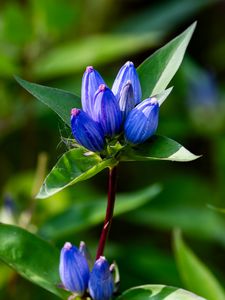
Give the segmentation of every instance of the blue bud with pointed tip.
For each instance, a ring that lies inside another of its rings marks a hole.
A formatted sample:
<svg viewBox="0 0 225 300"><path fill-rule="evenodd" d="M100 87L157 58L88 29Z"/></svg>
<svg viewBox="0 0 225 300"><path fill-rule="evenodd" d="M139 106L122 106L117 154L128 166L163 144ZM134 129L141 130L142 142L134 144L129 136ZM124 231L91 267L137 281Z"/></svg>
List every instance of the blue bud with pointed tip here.
<svg viewBox="0 0 225 300"><path fill-rule="evenodd" d="M93 119L101 124L102 128L104 132L105 136L109 136L111 137L120 132L122 120L121 111L120 113L119 105L114 95L110 89L104 84L103 84L101 85L100 85L98 90L95 96L95 101L93 115Z"/></svg>
<svg viewBox="0 0 225 300"><path fill-rule="evenodd" d="M72 132L76 141L81 145L90 150L96 152L102 151L104 147L105 142L104 138L104 134L101 125L97 122L91 119L88 114L83 111L75 108L71 110L71 124Z"/></svg>
<svg viewBox="0 0 225 300"><path fill-rule="evenodd" d="M124 131L125 129L125 139L132 144L138 144L142 143L152 136L155 132L157 128L158 124L159 106L158 102L156 98L148 98L135 107L129 114L125 122Z"/></svg>
<svg viewBox="0 0 225 300"><path fill-rule="evenodd" d="M125 120L129 112L135 107L135 103L133 90L132 85L130 79L123 87L120 94L119 103L120 110L122 114L123 120Z"/></svg>
<svg viewBox="0 0 225 300"><path fill-rule="evenodd" d="M104 81L100 74L91 66L88 66L85 71L82 80L81 100L83 110L90 116L92 116L92 113L94 105L94 96L100 84L104 84Z"/></svg>
<svg viewBox="0 0 225 300"><path fill-rule="evenodd" d="M142 95L140 82L138 76L138 75L133 63L129 61L126 63L125 63L119 71L115 80L112 87L112 91L116 97L119 102L119 100L121 91L123 87L127 82L127 81L131 81L132 86L134 95L135 104L136 106L139 102L140 103Z"/></svg>
<svg viewBox="0 0 225 300"><path fill-rule="evenodd" d="M114 288L114 284L113 277L111 273L109 264L105 258L101 256L95 263L91 273L90 276L88 287L89 288L89 292L93 300L109 300L112 296Z"/></svg>
<svg viewBox="0 0 225 300"><path fill-rule="evenodd" d="M90 274L88 264L85 258L82 254L78 249L78 248L67 242L61 250L59 272L62 283L66 289L70 291L78 294L83 295L87 288Z"/></svg>
<svg viewBox="0 0 225 300"><path fill-rule="evenodd" d="M80 253L84 256L88 263L90 270L93 266L93 262L89 251L86 245L82 240L80 243L79 249Z"/></svg>

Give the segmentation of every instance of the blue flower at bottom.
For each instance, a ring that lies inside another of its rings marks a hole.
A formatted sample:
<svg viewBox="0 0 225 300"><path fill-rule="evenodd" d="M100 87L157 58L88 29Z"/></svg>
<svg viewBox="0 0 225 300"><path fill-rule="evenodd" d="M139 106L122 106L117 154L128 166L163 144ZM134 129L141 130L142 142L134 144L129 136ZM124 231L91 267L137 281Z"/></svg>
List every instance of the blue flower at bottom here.
<svg viewBox="0 0 225 300"><path fill-rule="evenodd" d="M105 257L101 256L95 263L91 273L90 276L89 285L88 283L89 292L91 296L94 300L109 300L112 296L114 288L114 282L112 274L110 270L110 267Z"/></svg>
<svg viewBox="0 0 225 300"><path fill-rule="evenodd" d="M108 263L105 257L100 257L98 260L97 259L92 269L92 262L88 251L84 242L81 242L79 249L75 246L68 242L67 241L61 251L60 258L59 274L64 288L69 291L77 295L82 296L89 291L89 293L93 300L108 300L112 297L114 289L114 281L111 268ZM90 272L89 265L92 271Z"/></svg>
<svg viewBox="0 0 225 300"><path fill-rule="evenodd" d="M59 271L61 280L64 287L68 290L76 293L82 296L86 290L88 286L89 276L90 275L89 270L88 264L86 259L78 248L74 246L67 241L61 251L60 258L60 262Z"/></svg>

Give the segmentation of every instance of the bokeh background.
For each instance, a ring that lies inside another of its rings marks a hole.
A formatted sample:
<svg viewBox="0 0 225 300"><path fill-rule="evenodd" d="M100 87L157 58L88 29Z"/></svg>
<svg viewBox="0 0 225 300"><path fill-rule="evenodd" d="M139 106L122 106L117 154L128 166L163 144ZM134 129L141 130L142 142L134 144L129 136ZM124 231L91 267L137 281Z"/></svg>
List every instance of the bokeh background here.
<svg viewBox="0 0 225 300"><path fill-rule="evenodd" d="M223 286L225 281L224 267L225 227L224 214L212 207L225 207L225 54L225 2L208 0L139 1L131 0L66 0L1 0L0 5L0 193L0 222L16 224L40 235L60 248L66 240L77 244L84 239L94 257L101 228L102 212L90 209L101 200L106 201L107 181L107 172L103 172L91 180L80 183L46 200L35 200L34 196L44 177L67 147L63 142L63 137L68 136L68 131L57 115L26 92L14 80L13 75L18 75L27 80L68 90L80 94L81 77L86 66L93 65L102 75L110 86L121 65L130 59L137 66L152 53L197 20L198 24L183 63L170 86L174 86L173 92L161 108L158 133L175 139L196 154L202 155L201 159L188 163L161 162L139 163L124 163L119 167L118 193L140 194L150 185L158 183L161 189L155 188L155 197L148 196L149 200L123 208L121 214L115 217L106 250L106 256L111 261L115 258L120 268L121 284L120 291L137 284L158 283L184 287L175 262L172 244L172 233L175 228L180 228L186 241L195 252L214 273ZM23 279L4 264L0 262L0 299L56 299L56 297ZM71 218L73 224L69 227L64 226Z"/></svg>

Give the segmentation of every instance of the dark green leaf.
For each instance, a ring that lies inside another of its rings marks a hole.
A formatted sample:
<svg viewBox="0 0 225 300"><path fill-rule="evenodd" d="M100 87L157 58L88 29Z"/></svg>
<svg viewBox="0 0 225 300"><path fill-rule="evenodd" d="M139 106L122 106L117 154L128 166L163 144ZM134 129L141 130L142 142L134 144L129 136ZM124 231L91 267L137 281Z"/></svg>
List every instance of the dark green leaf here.
<svg viewBox="0 0 225 300"><path fill-rule="evenodd" d="M22 276L32 282L40 286L61 298L62 299L68 299L68 293L61 289L57 288L57 286L60 282L58 273L59 261L59 251L55 248L43 240L23 229L15 226L10 225L0 224L0 259L15 270Z"/></svg>
<svg viewBox="0 0 225 300"><path fill-rule="evenodd" d="M18 83L36 98L48 106L59 115L64 122L69 126L70 126L70 121L71 109L75 107L77 108L81 107L80 97L76 95L66 91L37 84L29 82L18 77L15 77Z"/></svg>
<svg viewBox="0 0 225 300"><path fill-rule="evenodd" d="M199 259L185 243L182 239L181 234L179 230L176 230L174 236L174 248L177 265L181 276L186 287L192 291L202 296L207 298L207 300L225 300L225 292L220 284L211 272L204 263L199 260Z"/></svg>
<svg viewBox="0 0 225 300"><path fill-rule="evenodd" d="M70 150L63 155L56 164L48 175L39 192L36 198L46 198L58 192L67 187L80 181L88 179L92 177L104 169L113 165L116 163L114 159L102 160L97 154L88 152L82 148L75 148Z"/></svg>
<svg viewBox="0 0 225 300"><path fill-rule="evenodd" d="M207 300L194 294L188 291L178 288L162 285L144 285L138 287L132 288L126 291L120 296L116 299L119 300Z"/></svg>
<svg viewBox="0 0 225 300"><path fill-rule="evenodd" d="M46 222L41 229L40 232L42 235L48 238L55 239L60 237L66 234L78 232L79 231L85 229L102 222L104 220L106 205L106 198L101 200L88 202L76 203L76 205L70 207L68 210ZM149 201L153 199L161 190L159 185L154 185L143 190L130 194L118 195L116 203L114 215L119 215L135 209L145 204Z"/></svg>
<svg viewBox="0 0 225 300"><path fill-rule="evenodd" d="M138 161L159 160L182 161L189 161L197 159L199 156L194 155L181 145L175 141L166 137L160 136L154 136L144 143L133 147L126 147L124 151L121 153L120 160L123 161Z"/></svg>
<svg viewBox="0 0 225 300"><path fill-rule="evenodd" d="M141 64L138 68L138 72L142 88L143 98L148 98L149 96L161 93L167 86L171 80L173 78L181 63L185 52L194 30L196 26L196 21L188 29L161 48L154 53Z"/></svg>

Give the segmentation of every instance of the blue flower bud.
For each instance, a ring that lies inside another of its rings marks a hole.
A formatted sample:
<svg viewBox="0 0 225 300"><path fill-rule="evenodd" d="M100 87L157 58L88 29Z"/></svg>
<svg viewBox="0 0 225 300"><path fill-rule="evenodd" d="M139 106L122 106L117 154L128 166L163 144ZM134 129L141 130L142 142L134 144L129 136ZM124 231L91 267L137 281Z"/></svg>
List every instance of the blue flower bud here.
<svg viewBox="0 0 225 300"><path fill-rule="evenodd" d="M135 104L136 106L139 102L140 103L142 95L140 82L139 81L138 75L133 63L128 61L119 71L115 80L112 87L112 91L116 97L118 102L119 100L121 91L124 85L130 80L133 88L134 98Z"/></svg>
<svg viewBox="0 0 225 300"><path fill-rule="evenodd" d="M90 270L93 266L93 262L89 251L86 245L82 240L80 243L79 249L80 253L84 256L88 263Z"/></svg>
<svg viewBox="0 0 225 300"><path fill-rule="evenodd" d="M105 143L103 130L98 122L92 120L88 115L88 114L83 111L75 108L71 110L71 124L72 132L76 141L81 145L90 150L96 152L103 150L104 146Z"/></svg>
<svg viewBox="0 0 225 300"><path fill-rule="evenodd" d="M66 289L70 291L78 294L83 295L87 288L90 274L88 264L85 258L82 254L78 249L78 248L67 242L64 246L61 251L59 272L62 283Z"/></svg>
<svg viewBox="0 0 225 300"><path fill-rule="evenodd" d="M111 273L109 264L105 258L101 256L95 263L92 271L90 275L90 278L88 286L91 297L95 300L109 300L112 296L114 288L114 286L113 277Z"/></svg>
<svg viewBox="0 0 225 300"><path fill-rule="evenodd" d="M129 112L135 107L135 103L133 90L132 86L131 81L128 81L124 86L121 91L120 97L119 100L119 104L120 110L122 114L123 120L125 120Z"/></svg>
<svg viewBox="0 0 225 300"><path fill-rule="evenodd" d="M154 134L157 128L158 124L159 109L159 105L157 99L155 98L148 98L135 107L129 114L126 120L125 125L125 139L129 142L133 144L137 144L142 143L149 138Z"/></svg>
<svg viewBox="0 0 225 300"><path fill-rule="evenodd" d="M122 118L118 103L117 102L115 97L111 90L104 84L100 85L98 90L95 96L95 102L93 115L93 119L101 124L102 127L105 135L108 136L113 136L119 132L121 128Z"/></svg>
<svg viewBox="0 0 225 300"><path fill-rule="evenodd" d="M85 112L90 116L92 116L93 109L94 105L94 96L100 84L104 84L104 81L100 74L91 66L88 66L85 71L82 80L82 86L81 97L82 107Z"/></svg>

